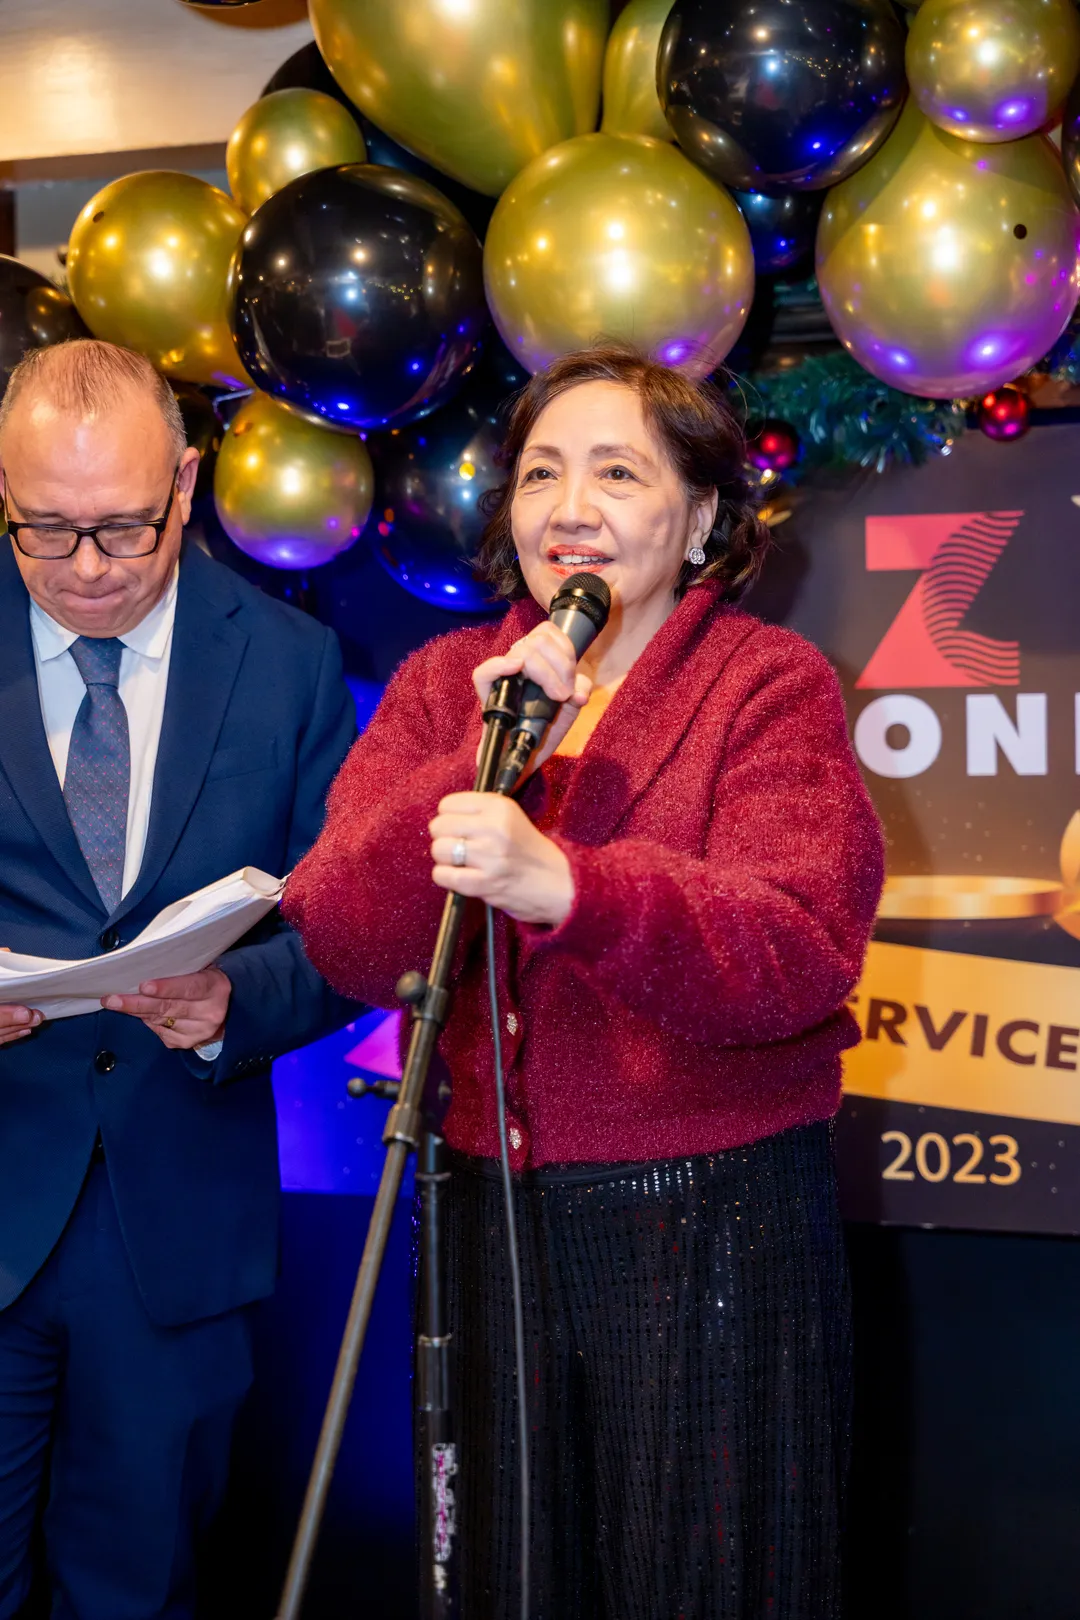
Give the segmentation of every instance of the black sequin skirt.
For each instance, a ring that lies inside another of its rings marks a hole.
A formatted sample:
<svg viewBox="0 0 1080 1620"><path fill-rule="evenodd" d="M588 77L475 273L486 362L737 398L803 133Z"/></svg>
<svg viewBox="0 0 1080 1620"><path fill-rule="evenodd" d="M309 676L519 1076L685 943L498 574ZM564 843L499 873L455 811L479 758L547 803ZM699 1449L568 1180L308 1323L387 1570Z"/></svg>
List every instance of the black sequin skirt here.
<svg viewBox="0 0 1080 1620"><path fill-rule="evenodd" d="M724 1153L641 1165L567 1166L527 1174L515 1183L523 1271L533 1500L531 1612L533 1620L830 1620L839 1615L839 1536L849 1439L851 1372L850 1308L828 1125L822 1123ZM498 1166L457 1157L448 1202L451 1322L456 1345L454 1406L460 1442L458 1497L464 1620L514 1620L517 1614L518 1516L512 1299Z"/></svg>

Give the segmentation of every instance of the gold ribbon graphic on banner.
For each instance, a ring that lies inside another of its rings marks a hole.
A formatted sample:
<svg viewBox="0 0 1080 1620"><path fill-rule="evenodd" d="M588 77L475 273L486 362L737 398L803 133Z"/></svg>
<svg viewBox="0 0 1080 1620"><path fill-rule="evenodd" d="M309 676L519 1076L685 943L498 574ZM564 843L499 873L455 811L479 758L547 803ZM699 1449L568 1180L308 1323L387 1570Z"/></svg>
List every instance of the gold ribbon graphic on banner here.
<svg viewBox="0 0 1080 1620"><path fill-rule="evenodd" d="M1016 919L1035 916L1048 916L1073 937L1080 938L1080 812L1076 812L1066 827L1059 853L1061 881L1024 878L936 874L894 876L887 879L878 914L881 919L904 920L953 920Z"/></svg>

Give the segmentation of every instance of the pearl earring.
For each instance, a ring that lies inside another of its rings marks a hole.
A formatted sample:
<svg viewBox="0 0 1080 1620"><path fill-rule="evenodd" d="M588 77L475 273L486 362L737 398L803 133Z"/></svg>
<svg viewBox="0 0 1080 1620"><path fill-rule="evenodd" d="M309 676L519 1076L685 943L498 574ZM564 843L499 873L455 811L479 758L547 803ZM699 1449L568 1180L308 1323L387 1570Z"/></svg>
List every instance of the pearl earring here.
<svg viewBox="0 0 1080 1620"><path fill-rule="evenodd" d="M706 560L706 555L704 549L699 545L695 545L690 550L688 554L688 560L693 566L698 567L702 566Z"/></svg>

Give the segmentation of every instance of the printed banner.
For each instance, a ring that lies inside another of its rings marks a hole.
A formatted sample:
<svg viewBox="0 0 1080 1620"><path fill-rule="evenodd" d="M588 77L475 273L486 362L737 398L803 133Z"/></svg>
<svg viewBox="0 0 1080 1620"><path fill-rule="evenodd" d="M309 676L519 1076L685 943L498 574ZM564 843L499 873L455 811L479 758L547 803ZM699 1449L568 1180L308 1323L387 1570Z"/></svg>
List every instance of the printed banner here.
<svg viewBox="0 0 1080 1620"><path fill-rule="evenodd" d="M888 883L864 978L852 1003L865 1040L848 1058L838 1141L844 1213L855 1219L1066 1233L1080 1233L1080 531L1080 428L1065 424L1039 428L1009 447L969 433L947 458L839 487L804 491L752 607L808 635L834 660L845 686L854 744L888 838Z"/></svg>

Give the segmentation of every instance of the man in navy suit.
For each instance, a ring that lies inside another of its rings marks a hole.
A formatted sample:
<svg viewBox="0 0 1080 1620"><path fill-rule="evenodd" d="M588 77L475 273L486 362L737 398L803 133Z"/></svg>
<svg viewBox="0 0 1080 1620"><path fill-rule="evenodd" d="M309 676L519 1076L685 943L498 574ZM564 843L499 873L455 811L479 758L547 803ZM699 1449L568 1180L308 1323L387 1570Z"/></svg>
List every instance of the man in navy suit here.
<svg viewBox="0 0 1080 1620"><path fill-rule="evenodd" d="M50 1022L32 1008L0 1005L0 1620L16 1615L28 1592L31 1537L42 1511L54 1620L177 1620L192 1614L197 1539L222 1494L233 1416L251 1378L246 1307L275 1286L279 1186L270 1060L346 1021L357 1010L325 988L277 912L215 965L188 977L134 985L95 1014ZM67 960L115 951L171 902L247 864L281 876L316 839L328 788L356 732L333 633L259 592L181 541L197 470L170 389L139 356L84 339L31 355L15 373L0 411L0 475L11 540L0 543L0 947Z"/></svg>

